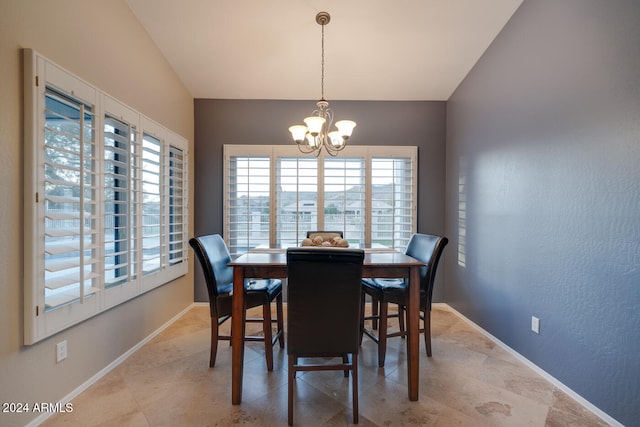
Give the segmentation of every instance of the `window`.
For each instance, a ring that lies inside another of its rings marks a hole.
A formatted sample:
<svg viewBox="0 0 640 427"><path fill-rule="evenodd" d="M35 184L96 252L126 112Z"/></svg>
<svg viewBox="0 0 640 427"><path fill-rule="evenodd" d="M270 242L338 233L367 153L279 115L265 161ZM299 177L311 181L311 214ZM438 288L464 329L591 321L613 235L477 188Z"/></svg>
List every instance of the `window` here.
<svg viewBox="0 0 640 427"><path fill-rule="evenodd" d="M318 228L318 162L317 158L279 157L277 162L276 219L276 245L285 247L295 245L306 237L306 230L314 230Z"/></svg>
<svg viewBox="0 0 640 427"><path fill-rule="evenodd" d="M130 213L133 207L132 203L134 195L132 187L133 179L133 169L131 159L135 154L135 128L131 124L107 114L104 121L104 204L105 208L104 217L104 282L106 288L123 285L136 278L132 275L135 271L135 247L134 243L135 225L130 220Z"/></svg>
<svg viewBox="0 0 640 427"><path fill-rule="evenodd" d="M186 141L86 83L31 50L25 52L25 330L24 343L31 344L148 290L186 273L187 206L186 193Z"/></svg>
<svg viewBox="0 0 640 427"><path fill-rule="evenodd" d="M188 231L187 224L186 208L188 202L187 198L186 177L186 160L184 151L178 147L171 145L169 148L169 200L168 204L169 212L169 261L170 265L174 265L182 263L186 260L188 249L185 245L185 236Z"/></svg>
<svg viewBox="0 0 640 427"><path fill-rule="evenodd" d="M412 234L415 229L415 188L413 184L414 171L411 158L373 158L371 164L372 177L371 192L371 212L372 232L371 241L378 244L400 248L399 242L408 243L408 238L405 242L407 234Z"/></svg>
<svg viewBox="0 0 640 427"><path fill-rule="evenodd" d="M224 234L233 257L259 246L283 247L299 245L307 231L319 229L342 231L351 245L362 247L378 244L404 250L412 233L416 231L416 165L417 147L348 147L339 157L321 156L317 158L303 155L293 146L248 146L228 145L224 147L225 171L225 196Z"/></svg>
<svg viewBox="0 0 640 427"><path fill-rule="evenodd" d="M333 158L329 157L324 159L323 188L323 211L324 221L321 229L343 231L350 244L355 244L362 247L366 244L365 233L365 220L366 216L365 197L365 158Z"/></svg>
<svg viewBox="0 0 640 427"><path fill-rule="evenodd" d="M229 232L225 233L230 252L235 253L245 252L249 249L260 245L269 244L269 224L270 200L269 196L270 182L270 159L263 156L244 155L240 156L232 156L226 164L225 176L233 190L226 199L227 213L225 217Z"/></svg>
<svg viewBox="0 0 640 427"><path fill-rule="evenodd" d="M141 176L142 180L141 190L142 212L142 221L141 225L142 233L143 261L142 270L144 274L150 274L160 270L161 264L161 222L162 216L161 193L161 141L156 138L145 133L142 142Z"/></svg>
<svg viewBox="0 0 640 427"><path fill-rule="evenodd" d="M43 182L42 191L43 237L44 309L51 310L66 304L91 298L97 290L97 236L98 232L97 217L97 183L95 169L96 160L95 121L92 105L47 87L44 94L44 137L42 149L43 162L41 167Z"/></svg>

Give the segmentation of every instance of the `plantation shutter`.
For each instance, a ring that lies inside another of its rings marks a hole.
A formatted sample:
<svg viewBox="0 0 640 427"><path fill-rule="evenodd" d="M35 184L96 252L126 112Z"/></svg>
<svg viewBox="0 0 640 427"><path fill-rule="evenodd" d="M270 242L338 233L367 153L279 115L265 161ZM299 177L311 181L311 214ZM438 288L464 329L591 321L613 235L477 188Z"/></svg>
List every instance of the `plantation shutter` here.
<svg viewBox="0 0 640 427"><path fill-rule="evenodd" d="M43 220L44 224L44 271L45 311L54 310L68 304L82 303L99 289L94 283L98 276L97 241L97 202L94 116L93 107L69 95L47 86L45 93L44 166Z"/></svg>
<svg viewBox="0 0 640 427"><path fill-rule="evenodd" d="M29 49L24 50L24 188L24 344L30 345L134 297L171 281L187 273L188 193L188 141L130 108Z"/></svg>
<svg viewBox="0 0 640 427"><path fill-rule="evenodd" d="M169 204L168 202L169 216L169 264L174 265L182 262L187 259L187 248L185 244L187 240L187 207L186 170L184 151L174 146L169 146L168 155L169 155L168 178Z"/></svg>
<svg viewBox="0 0 640 427"><path fill-rule="evenodd" d="M104 264L104 280L106 288L127 283L131 280L134 270L133 236L130 218L132 207L132 154L132 144L135 140L135 129L130 124L107 115L104 121Z"/></svg>
<svg viewBox="0 0 640 427"><path fill-rule="evenodd" d="M260 245L269 245L269 226L270 204L269 194L270 188L270 160L268 156L231 156L225 164L228 169L226 170L227 194L226 200L227 204L225 219L228 231L226 238L230 253L234 256L245 252Z"/></svg>
<svg viewBox="0 0 640 427"><path fill-rule="evenodd" d="M365 158L324 158L324 223L323 230L343 231L344 237L349 243L363 247L365 243Z"/></svg>
<svg viewBox="0 0 640 427"><path fill-rule="evenodd" d="M160 191L161 177L161 141L146 133L143 135L141 173L142 177L141 196L142 224L143 274L148 274L159 271L161 266L162 244L161 226L162 200Z"/></svg>
<svg viewBox="0 0 640 427"><path fill-rule="evenodd" d="M416 194L414 168L412 164L412 158L406 157L398 158L373 158L371 166L372 170L371 202L372 242L395 248L403 252L415 228Z"/></svg>
<svg viewBox="0 0 640 427"><path fill-rule="evenodd" d="M307 231L316 230L318 226L318 160L314 158L290 157L278 157L277 162L276 178L277 182L276 199L277 208L276 213L276 244L281 247L298 246L305 237Z"/></svg>

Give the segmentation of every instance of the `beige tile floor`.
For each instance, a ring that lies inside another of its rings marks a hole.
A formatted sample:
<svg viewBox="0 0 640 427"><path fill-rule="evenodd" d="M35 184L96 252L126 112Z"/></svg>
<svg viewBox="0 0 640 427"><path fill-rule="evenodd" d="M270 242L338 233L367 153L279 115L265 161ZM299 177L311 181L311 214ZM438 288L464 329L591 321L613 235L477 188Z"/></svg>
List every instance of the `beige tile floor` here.
<svg viewBox="0 0 640 427"><path fill-rule="evenodd" d="M432 315L433 357L427 359L421 339L420 382L420 400L415 402L408 401L406 383L406 356L404 342L401 338L389 339L386 368L377 368L376 344L365 337L360 354L359 369L360 426L602 426L606 424L503 349L485 337L451 312L442 308L434 308ZM74 412L55 415L44 422L43 426L287 426L287 394L286 351L276 348L274 352L274 372L267 373L262 343L246 343L242 405L231 405L231 349L226 342L221 342L215 368L208 368L210 322L206 306L196 306L105 376L73 400ZM339 371L300 373L296 381L294 419L296 426L342 426L352 423L350 383Z"/></svg>

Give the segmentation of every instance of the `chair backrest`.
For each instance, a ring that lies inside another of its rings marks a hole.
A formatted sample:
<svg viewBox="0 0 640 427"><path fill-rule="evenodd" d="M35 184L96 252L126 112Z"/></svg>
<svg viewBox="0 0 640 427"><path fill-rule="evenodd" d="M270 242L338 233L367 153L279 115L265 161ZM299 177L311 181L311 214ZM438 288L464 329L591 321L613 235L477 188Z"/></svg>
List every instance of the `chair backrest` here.
<svg viewBox="0 0 640 427"><path fill-rule="evenodd" d="M360 338L360 305L362 269L365 251L356 249L313 247L302 247L287 249L287 267L288 275L287 298L288 322L287 350L289 354L312 354L358 353Z"/></svg>
<svg viewBox="0 0 640 427"><path fill-rule="evenodd" d="M315 231L307 231L307 238L311 238L312 239L317 236L320 236L325 240L335 237L338 237L343 238L343 232L341 231L328 231L319 230Z"/></svg>
<svg viewBox="0 0 640 427"><path fill-rule="evenodd" d="M437 267L444 248L449 240L445 237L417 233L412 235L406 249L406 254L411 256L427 264L420 269L420 286L421 290L427 298L427 303L430 307L435 279Z"/></svg>
<svg viewBox="0 0 640 427"><path fill-rule="evenodd" d="M231 260L230 254L224 241L218 233L214 235L206 235L192 238L188 241L200 262L204 275L209 295L210 301L214 301L220 293L226 293L231 291L233 280L233 269L227 265Z"/></svg>

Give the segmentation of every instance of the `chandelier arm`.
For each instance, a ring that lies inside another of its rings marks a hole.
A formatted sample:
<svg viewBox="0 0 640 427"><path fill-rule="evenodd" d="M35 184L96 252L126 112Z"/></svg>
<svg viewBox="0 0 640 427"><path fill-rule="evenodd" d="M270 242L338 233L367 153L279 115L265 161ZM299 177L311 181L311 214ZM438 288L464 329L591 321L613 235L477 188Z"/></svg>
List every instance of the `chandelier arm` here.
<svg viewBox="0 0 640 427"><path fill-rule="evenodd" d="M298 150L304 154L312 154L315 156L313 157L318 157L320 154L322 150L322 144L317 147L311 147L307 144L298 144ZM305 150L301 147L308 147L308 151Z"/></svg>
<svg viewBox="0 0 640 427"><path fill-rule="evenodd" d="M325 113L325 123L324 134L327 135L329 131L330 132L332 124L333 124L334 115L332 110L328 108L326 108Z"/></svg>
<svg viewBox="0 0 640 427"><path fill-rule="evenodd" d="M329 143L325 145L325 148L328 154L329 154L333 157L337 156L341 150L342 151L346 146L346 144L341 144L343 145L336 146L330 143Z"/></svg>
<svg viewBox="0 0 640 427"><path fill-rule="evenodd" d="M343 150L347 145L345 144L347 143L343 144L337 147L334 146L334 150L337 152L339 152Z"/></svg>
<svg viewBox="0 0 640 427"><path fill-rule="evenodd" d="M342 151L346 146L346 144L340 145L342 146L337 146L337 147L331 144L328 145L324 147L327 151L327 153L333 157L337 156L341 150Z"/></svg>
<svg viewBox="0 0 640 427"><path fill-rule="evenodd" d="M318 149L309 145L308 140L307 142L305 138L305 142L298 143L297 145L299 150L304 154L310 154L317 150Z"/></svg>
<svg viewBox="0 0 640 427"><path fill-rule="evenodd" d="M298 143L297 146L300 151L305 154L309 154L313 152L313 148L312 148L307 145L309 144L302 143ZM305 148L308 147L309 147L309 150L308 152ZM302 147L306 147L304 148Z"/></svg>

